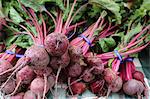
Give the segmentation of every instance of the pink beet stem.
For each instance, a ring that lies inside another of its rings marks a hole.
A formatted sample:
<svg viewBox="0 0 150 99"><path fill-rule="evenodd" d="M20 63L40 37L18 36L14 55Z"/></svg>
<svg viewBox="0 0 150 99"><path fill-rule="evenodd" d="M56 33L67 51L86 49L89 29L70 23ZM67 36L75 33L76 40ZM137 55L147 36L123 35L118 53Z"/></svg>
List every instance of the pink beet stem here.
<svg viewBox="0 0 150 99"><path fill-rule="evenodd" d="M101 34L100 35L100 36L105 37L105 36L108 32L110 30L111 24L112 23L110 23L107 29Z"/></svg>
<svg viewBox="0 0 150 99"><path fill-rule="evenodd" d="M102 17L103 16L100 16L96 23L94 25L91 31L90 32L88 37L87 37L90 41L92 44L91 40L92 38L91 37L93 36L94 32L98 26L99 23ZM82 52L83 50L83 54L84 56L87 52L89 48L89 46L86 42L84 46L83 45L83 49ZM103 18L99 26L100 27L101 27L104 21L104 20ZM92 41L93 41L93 40L92 39Z"/></svg>
<svg viewBox="0 0 150 99"><path fill-rule="evenodd" d="M46 24L43 18L42 14L40 14L42 21L44 33L43 45L44 43L44 39L46 38L47 34L46 28Z"/></svg>
<svg viewBox="0 0 150 99"><path fill-rule="evenodd" d="M136 68L133 62L129 63L131 64L132 74L136 69Z"/></svg>
<svg viewBox="0 0 150 99"><path fill-rule="evenodd" d="M62 18L62 13L60 12L58 12L58 18L55 30L55 32L60 33L62 32L62 23L63 25Z"/></svg>
<svg viewBox="0 0 150 99"><path fill-rule="evenodd" d="M45 44L41 41L45 41L44 40L42 29L41 29L37 19L33 10L31 9L29 9L29 11L33 18L35 22L35 24L34 24L36 27L37 33L38 31L38 36L39 42L36 43L40 44L39 43L43 45Z"/></svg>
<svg viewBox="0 0 150 99"><path fill-rule="evenodd" d="M139 43L147 37L148 36L145 36L143 37L139 40L133 43L132 43L125 47L117 51L121 51L121 52L128 49L133 46L134 46Z"/></svg>
<svg viewBox="0 0 150 99"><path fill-rule="evenodd" d="M52 19L56 27L56 21L54 17L53 16L49 11L45 10L45 11Z"/></svg>
<svg viewBox="0 0 150 99"><path fill-rule="evenodd" d="M69 22L71 18L72 12L73 14L74 7L76 3L77 0L74 0L73 4L68 17L66 22L63 28L62 34L63 32L64 34L69 25Z"/></svg>
<svg viewBox="0 0 150 99"><path fill-rule="evenodd" d="M133 38L129 44L131 44L135 42L144 32L150 28L150 25L147 26L139 33Z"/></svg>
<svg viewBox="0 0 150 99"><path fill-rule="evenodd" d="M75 24L68 27L66 31L66 32L70 32L71 31L78 26L79 26L85 23L87 21L82 21L80 22ZM66 34L66 33L65 32L65 34Z"/></svg>
<svg viewBox="0 0 150 99"><path fill-rule="evenodd" d="M140 51L149 45L149 43L148 43L143 46L133 49L123 53L119 53L123 56L129 55L135 53L136 53Z"/></svg>
<svg viewBox="0 0 150 99"><path fill-rule="evenodd" d="M117 59L117 60L114 71L117 73L118 72L121 61Z"/></svg>
<svg viewBox="0 0 150 99"><path fill-rule="evenodd" d="M132 75L131 66L130 62L126 62L126 80L128 80L132 79Z"/></svg>
<svg viewBox="0 0 150 99"><path fill-rule="evenodd" d="M88 3L87 3L83 5L74 13L74 14L70 19L69 24L68 22L68 26L69 26L76 15L78 14L80 10L86 6L87 6Z"/></svg>
<svg viewBox="0 0 150 99"><path fill-rule="evenodd" d="M76 38L69 43L72 45L73 45L77 44L84 39L80 37L78 37ZM88 35L90 31L93 27L93 23L87 30L82 33L82 35L87 36L88 36Z"/></svg>
<svg viewBox="0 0 150 99"><path fill-rule="evenodd" d="M112 63L112 70L115 71L115 66L117 61L116 57Z"/></svg>

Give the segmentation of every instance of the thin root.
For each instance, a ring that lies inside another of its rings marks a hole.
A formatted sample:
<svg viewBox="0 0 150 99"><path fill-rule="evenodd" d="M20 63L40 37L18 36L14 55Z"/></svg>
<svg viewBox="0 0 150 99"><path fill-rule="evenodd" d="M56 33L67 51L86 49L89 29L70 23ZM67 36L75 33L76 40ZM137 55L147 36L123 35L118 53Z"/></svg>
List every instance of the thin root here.
<svg viewBox="0 0 150 99"><path fill-rule="evenodd" d="M62 68L61 66L60 66L57 72L55 83L55 91L54 96L57 96L57 92L58 80L59 75Z"/></svg>
<svg viewBox="0 0 150 99"><path fill-rule="evenodd" d="M47 77L45 73L44 76L44 84L45 82L44 87L43 98L41 99L44 99L46 94L47 84Z"/></svg>

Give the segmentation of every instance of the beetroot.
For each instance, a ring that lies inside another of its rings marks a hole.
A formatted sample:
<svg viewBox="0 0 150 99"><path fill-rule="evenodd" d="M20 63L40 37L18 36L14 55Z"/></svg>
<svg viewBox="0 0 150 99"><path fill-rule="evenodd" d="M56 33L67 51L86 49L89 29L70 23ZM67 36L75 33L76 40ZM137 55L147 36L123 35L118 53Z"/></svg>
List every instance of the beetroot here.
<svg viewBox="0 0 150 99"><path fill-rule="evenodd" d="M35 66L39 66L44 67L48 65L50 60L49 56L45 49L43 47L39 47L39 46L34 45L30 47L25 51L25 56L30 58L30 65Z"/></svg>
<svg viewBox="0 0 150 99"><path fill-rule="evenodd" d="M102 60L98 57L97 57L91 53L86 54L88 55L87 59L87 63L92 67L95 68L93 70L93 74L97 74L95 75L101 74L104 70L104 65L102 64Z"/></svg>
<svg viewBox="0 0 150 99"><path fill-rule="evenodd" d="M18 71L16 75L17 81L18 82L21 80L23 84L30 84L30 83L34 78L35 74L32 69L32 67L31 69L28 65L22 68L22 69Z"/></svg>
<svg viewBox="0 0 150 99"><path fill-rule="evenodd" d="M15 95L16 96L11 96L10 99L23 99L24 95L24 93L22 92Z"/></svg>
<svg viewBox="0 0 150 99"><path fill-rule="evenodd" d="M58 57L59 56L55 57L52 57L50 63L50 64L53 69L57 69L61 66L63 69L64 67L65 69L66 65L67 67L70 62L70 58L67 50L63 55Z"/></svg>
<svg viewBox="0 0 150 99"><path fill-rule="evenodd" d="M95 77L89 70L90 69L86 69L83 74L83 79L82 77L83 81L87 82L91 82Z"/></svg>
<svg viewBox="0 0 150 99"><path fill-rule="evenodd" d="M100 80L96 81L90 84L91 91L96 94L101 91L104 85L105 80L104 82L104 80Z"/></svg>
<svg viewBox="0 0 150 99"><path fill-rule="evenodd" d="M7 61L3 59L0 59L0 73L2 73L8 70L9 68L10 70L13 66ZM3 74L5 75L0 75L0 81L5 81L7 78L8 75L9 77L8 73Z"/></svg>
<svg viewBox="0 0 150 99"><path fill-rule="evenodd" d="M110 88L112 92L117 92L122 88L123 82L121 78L122 77L117 76L114 81L112 81L111 85L110 83Z"/></svg>
<svg viewBox="0 0 150 99"><path fill-rule="evenodd" d="M28 59L29 58L23 57L21 57L17 62L15 66L6 70L1 73L0 74L0 75L4 76L2 75L5 75L10 72L16 69L16 68L20 69L19 65L20 66L24 61L26 63ZM21 67L22 69L22 66Z"/></svg>
<svg viewBox="0 0 150 99"><path fill-rule="evenodd" d="M83 55L82 50L80 47L74 46L70 46L69 49L69 53L70 57L72 60L70 61L75 62L79 62L80 59L83 59Z"/></svg>
<svg viewBox="0 0 150 99"><path fill-rule="evenodd" d="M130 96L136 95L140 96L143 92L145 88L144 87L143 83L140 81L134 79L130 79L132 80L129 80L125 83L123 85L123 91L128 95L132 95Z"/></svg>
<svg viewBox="0 0 150 99"><path fill-rule="evenodd" d="M80 64L76 63L74 63L70 64L70 67L68 68L68 72L70 77L78 77L82 72L82 68Z"/></svg>
<svg viewBox="0 0 150 99"><path fill-rule="evenodd" d="M28 92L25 92L23 99L36 99L36 94L34 93L30 90L26 91Z"/></svg>
<svg viewBox="0 0 150 99"><path fill-rule="evenodd" d="M9 94L13 92L16 86L16 84L15 80L12 79L8 81L8 82L4 87L3 89L2 87L2 91L6 94Z"/></svg>
<svg viewBox="0 0 150 99"><path fill-rule="evenodd" d="M30 86L30 90L36 94L37 95L39 96L37 97L42 97L42 94L43 96L45 86L46 86L46 94L48 92L49 88L49 84L48 83L45 85L45 82L43 78L39 77L36 78L32 81ZM44 97L45 97L45 96L44 95Z"/></svg>
<svg viewBox="0 0 150 99"><path fill-rule="evenodd" d="M135 70L137 71L133 72L133 74L132 74L134 79L138 80L144 83L144 74L140 71Z"/></svg>
<svg viewBox="0 0 150 99"><path fill-rule="evenodd" d="M30 83L34 78L35 75L33 70L28 66L23 67L21 70L20 70L17 72L16 77L17 81L17 85L15 89L10 95L14 95L18 89L20 85L25 84L30 84Z"/></svg>
<svg viewBox="0 0 150 99"><path fill-rule="evenodd" d="M43 77L43 74L46 74L44 75L49 76L52 72L52 68L50 67L46 67L44 68L35 68L34 71L35 72L37 76Z"/></svg>
<svg viewBox="0 0 150 99"><path fill-rule="evenodd" d="M69 41L65 35L61 33L52 33L48 35L47 36L45 40L45 47L48 53L52 56L60 56L64 54L67 50L68 49Z"/></svg>
<svg viewBox="0 0 150 99"><path fill-rule="evenodd" d="M122 77L116 76L116 78L111 81L113 82L109 83L107 94L106 98L107 96L107 99L111 91L113 92L117 92L122 88L123 82L121 78Z"/></svg>
<svg viewBox="0 0 150 99"><path fill-rule="evenodd" d="M111 84L113 80L114 81L116 77L116 76L115 72L111 69L110 68L106 68L104 71L104 78L107 83Z"/></svg>
<svg viewBox="0 0 150 99"><path fill-rule="evenodd" d="M71 86L73 93L74 94L81 94L86 90L86 86L85 83L81 82L76 82L78 83L75 83L72 85Z"/></svg>
<svg viewBox="0 0 150 99"><path fill-rule="evenodd" d="M96 75L102 74L104 70L104 66L95 67L97 66L93 67L92 73Z"/></svg>

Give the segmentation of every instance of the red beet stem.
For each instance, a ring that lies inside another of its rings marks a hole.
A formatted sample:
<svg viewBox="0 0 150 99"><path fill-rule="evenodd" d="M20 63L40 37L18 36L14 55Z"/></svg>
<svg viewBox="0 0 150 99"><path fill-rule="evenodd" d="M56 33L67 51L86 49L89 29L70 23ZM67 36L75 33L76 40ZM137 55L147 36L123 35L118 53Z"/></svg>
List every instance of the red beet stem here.
<svg viewBox="0 0 150 99"><path fill-rule="evenodd" d="M72 12L73 14L74 7L76 3L77 0L74 0L73 4L70 11L69 15L65 24L63 28L64 28L62 32L62 33L66 33L65 32L69 25L69 22L71 18Z"/></svg>
<svg viewBox="0 0 150 99"><path fill-rule="evenodd" d="M131 44L135 42L144 32L150 28L150 25L147 26L138 34L133 38L129 44Z"/></svg>
<svg viewBox="0 0 150 99"><path fill-rule="evenodd" d="M127 78L126 79L128 80L132 79L132 73L131 62L126 62L126 76Z"/></svg>

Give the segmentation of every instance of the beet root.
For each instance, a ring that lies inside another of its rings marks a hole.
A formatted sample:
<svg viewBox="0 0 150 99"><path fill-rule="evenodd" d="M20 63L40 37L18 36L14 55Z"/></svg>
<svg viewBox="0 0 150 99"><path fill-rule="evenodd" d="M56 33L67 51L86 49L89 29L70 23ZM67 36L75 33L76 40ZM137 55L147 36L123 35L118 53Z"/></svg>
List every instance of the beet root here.
<svg viewBox="0 0 150 99"><path fill-rule="evenodd" d="M82 77L83 81L87 82L91 82L95 77L89 70L88 68L87 70L85 70L83 74L83 79Z"/></svg>
<svg viewBox="0 0 150 99"><path fill-rule="evenodd" d="M21 70L19 70L16 75L17 83L17 87L16 85L15 90L9 95L14 95L18 89L20 85L26 84L30 84L30 83L34 78L35 74L33 70L28 66L23 67Z"/></svg>
<svg viewBox="0 0 150 99"><path fill-rule="evenodd" d="M73 94L81 94L86 90L86 86L85 83L81 82L78 82L72 85L71 86L71 87Z"/></svg>
<svg viewBox="0 0 150 99"><path fill-rule="evenodd" d="M97 81L96 81L90 84L91 91L96 94L101 91L104 85L105 81L103 80L99 80Z"/></svg>
<svg viewBox="0 0 150 99"><path fill-rule="evenodd" d="M2 73L8 70L9 68L10 70L13 66L7 61L3 59L0 59L0 73ZM9 75L10 74L6 73L2 75L0 75L0 81L5 81Z"/></svg>
<svg viewBox="0 0 150 99"><path fill-rule="evenodd" d="M14 96L11 96L10 99L23 99L24 95L23 91L22 93L19 93Z"/></svg>
<svg viewBox="0 0 150 99"><path fill-rule="evenodd" d="M70 62L70 58L67 50L66 53L61 56L57 57L52 57L50 63L50 64L53 69L57 69L61 66L63 68L67 67L68 66Z"/></svg>
<svg viewBox="0 0 150 99"><path fill-rule="evenodd" d="M10 79L6 85L2 88L2 90L5 94L9 94L13 92L16 86L16 84L15 80L11 79Z"/></svg>
<svg viewBox="0 0 150 99"><path fill-rule="evenodd" d="M111 82L115 80L116 76L115 72L111 69L110 68L106 68L104 71L104 77L105 81L109 84L113 83Z"/></svg>
<svg viewBox="0 0 150 99"><path fill-rule="evenodd" d="M87 57L87 62L90 66L94 68L93 70L93 74L97 75L101 74L104 70L104 64L103 66L101 58L97 57L94 55L90 53L86 55L90 55Z"/></svg>
<svg viewBox="0 0 150 99"><path fill-rule="evenodd" d="M144 83L144 74L140 71L134 71L136 72L132 72L134 73L132 74L134 79L135 79Z"/></svg>
<svg viewBox="0 0 150 99"><path fill-rule="evenodd" d="M80 47L74 46L70 46L69 49L69 53L70 57L72 60L72 62L77 62L81 59L83 59L83 55L82 50Z"/></svg>
<svg viewBox="0 0 150 99"><path fill-rule="evenodd" d="M45 40L45 47L48 53L52 56L60 56L64 54L67 50L69 45L69 41L65 35L61 33L52 33L48 35Z"/></svg>
<svg viewBox="0 0 150 99"><path fill-rule="evenodd" d="M32 67L31 69L28 65L22 68L22 69L18 71L16 75L17 81L18 82L21 80L22 83L25 84L30 84L30 82L34 79L35 75L34 71L32 69Z"/></svg>
<svg viewBox="0 0 150 99"><path fill-rule="evenodd" d="M115 80L113 81L112 82L110 86L111 91L113 92L117 92L122 88L123 82L121 78L122 77L117 76Z"/></svg>
<svg viewBox="0 0 150 99"><path fill-rule="evenodd" d="M30 90L35 93L35 94L40 96L41 98L44 92L45 82L43 78L39 77L38 77L36 78L32 81L30 86ZM47 93L49 89L49 85L48 83L47 83L46 87L47 85L46 89L46 93Z"/></svg>
<svg viewBox="0 0 150 99"><path fill-rule="evenodd" d="M31 90L27 90L29 91L25 92L23 99L38 99L35 97L37 97L35 93L34 94Z"/></svg>
<svg viewBox="0 0 150 99"><path fill-rule="evenodd" d="M37 76L42 77L43 77L43 74L46 74L44 75L49 76L52 72L52 68L50 67L46 67L44 68L35 68L34 71Z"/></svg>
<svg viewBox="0 0 150 99"><path fill-rule="evenodd" d="M72 77L76 77L80 76L82 72L82 68L80 64L76 63L75 63L71 64L72 65L68 68L69 76Z"/></svg>
<svg viewBox="0 0 150 99"><path fill-rule="evenodd" d="M41 47L34 45L30 47L25 51L25 56L29 58L30 58L30 65L32 66L36 66L34 67L38 66L45 67L49 64L50 59L49 56L44 47Z"/></svg>
<svg viewBox="0 0 150 99"><path fill-rule="evenodd" d="M142 82L134 79L130 79L132 80L129 80L125 83L123 85L123 91L128 95L132 95L130 96L136 95L140 96L143 92L145 88Z"/></svg>

